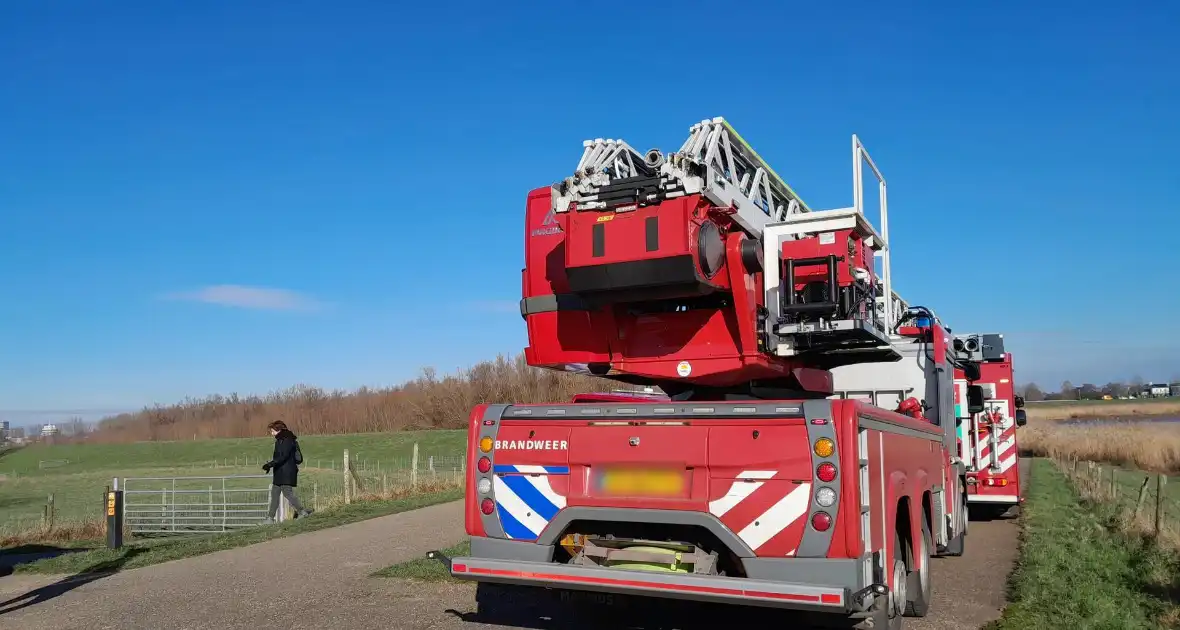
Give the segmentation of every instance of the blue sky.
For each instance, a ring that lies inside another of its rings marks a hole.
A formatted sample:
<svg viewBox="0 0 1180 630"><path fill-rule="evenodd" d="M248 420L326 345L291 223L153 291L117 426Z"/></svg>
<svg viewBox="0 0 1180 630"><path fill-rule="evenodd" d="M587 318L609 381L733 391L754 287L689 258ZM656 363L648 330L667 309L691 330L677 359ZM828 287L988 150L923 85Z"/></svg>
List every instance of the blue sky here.
<svg viewBox="0 0 1180 630"><path fill-rule="evenodd" d="M909 301L932 306L957 330L1000 329L1018 360L1018 378L1048 385L1140 376L1148 380L1180 376L1180 335L1172 319L1180 306L1172 271L1180 183L1172 149L1180 138L1180 50L1167 26L1180 18L1175 3L947 3L810 5L717 3L518 3L248 2L5 2L0 13L0 403L12 419L42 418L28 412L121 409L218 392L264 392L298 383L347 388L398 383L428 364L446 371L524 347L527 338L517 310L525 195L570 173L586 137L621 137L640 148L676 149L698 119L724 115L814 208L851 205L849 136L858 132L888 177L895 286Z"/></svg>

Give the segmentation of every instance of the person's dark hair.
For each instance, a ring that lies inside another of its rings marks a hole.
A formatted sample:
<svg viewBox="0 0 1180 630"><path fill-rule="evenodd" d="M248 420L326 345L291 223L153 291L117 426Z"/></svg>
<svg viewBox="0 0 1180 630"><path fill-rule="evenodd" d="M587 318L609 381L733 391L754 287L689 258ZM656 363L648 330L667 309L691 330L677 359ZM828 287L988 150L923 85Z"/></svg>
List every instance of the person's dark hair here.
<svg viewBox="0 0 1180 630"><path fill-rule="evenodd" d="M289 429L284 422L280 421L274 421L267 425L269 430L281 431Z"/></svg>

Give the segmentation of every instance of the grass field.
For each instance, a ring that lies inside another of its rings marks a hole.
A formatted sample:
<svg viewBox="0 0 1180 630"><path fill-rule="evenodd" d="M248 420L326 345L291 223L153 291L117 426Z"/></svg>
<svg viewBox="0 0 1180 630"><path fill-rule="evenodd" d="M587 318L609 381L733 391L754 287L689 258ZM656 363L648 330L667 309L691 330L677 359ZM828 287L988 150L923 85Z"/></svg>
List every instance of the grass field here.
<svg viewBox="0 0 1180 630"><path fill-rule="evenodd" d="M55 523L65 524L101 518L102 494L114 477L144 477L262 475L261 464L272 455L273 438L264 438L118 444L79 444L27 447L0 454L0 533L10 533L40 526L48 495L54 494ZM419 479L454 476L461 465L466 437L463 431L427 431L349 435L308 436L299 438L305 461L300 477L300 495L310 504L316 492L323 501L343 492L342 458L344 449L349 449L354 468L369 487L375 489L387 482L391 487L407 482L414 443L419 445ZM433 476L427 469L433 456L435 465ZM254 482L266 486L266 480Z"/></svg>
<svg viewBox="0 0 1180 630"><path fill-rule="evenodd" d="M1112 513L1103 506L1085 503L1064 475L1050 462L1039 458L1033 462L1032 477L1026 502L1022 508L1024 524L1020 559L1010 581L1011 602L1000 620L986 626L986 630L1023 630L1029 628L1058 628L1125 629L1177 627L1177 609L1171 598L1180 570L1177 556L1146 541L1121 535L1112 524Z"/></svg>

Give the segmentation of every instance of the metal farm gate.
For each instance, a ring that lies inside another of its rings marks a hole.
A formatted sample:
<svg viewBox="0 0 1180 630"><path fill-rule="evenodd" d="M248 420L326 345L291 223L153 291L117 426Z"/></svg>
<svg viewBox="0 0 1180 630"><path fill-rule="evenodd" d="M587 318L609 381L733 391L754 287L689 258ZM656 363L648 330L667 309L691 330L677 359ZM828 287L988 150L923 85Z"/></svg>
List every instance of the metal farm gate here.
<svg viewBox="0 0 1180 630"><path fill-rule="evenodd" d="M267 518L272 475L233 475L202 477L166 477L124 478L115 480L124 497L124 529L131 534L168 535L226 532L259 525ZM286 501L281 501L276 519L283 520Z"/></svg>

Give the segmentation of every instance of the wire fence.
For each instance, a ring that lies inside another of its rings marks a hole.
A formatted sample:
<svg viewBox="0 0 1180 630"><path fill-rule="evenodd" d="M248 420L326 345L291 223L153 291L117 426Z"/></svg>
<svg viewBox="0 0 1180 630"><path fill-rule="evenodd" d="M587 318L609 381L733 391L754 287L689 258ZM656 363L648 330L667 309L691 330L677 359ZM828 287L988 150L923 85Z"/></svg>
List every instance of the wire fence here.
<svg viewBox="0 0 1180 630"><path fill-rule="evenodd" d="M133 496L126 496L128 511L140 511L138 519L152 521L164 527L135 526L138 530L159 529L169 532L229 531L237 524L256 522L268 512L270 475L260 475L259 467L269 458L246 455L211 460L204 466L176 466L147 477L118 477L130 480ZM338 458L308 458L299 467L297 494L304 507L320 510L355 501L410 494L420 489L428 490L461 485L466 471L465 451L459 449L430 454L414 444L409 456L384 458L352 457L346 448ZM73 528L90 529L105 520L105 493L115 481L109 477L106 490L92 481L79 487L66 482L53 482L35 503L18 512L0 508L0 536L19 536ZM37 482L36 490L44 490L43 481L26 478L21 481ZM225 526L215 524L220 513L225 511ZM222 496L223 479L227 485L224 500ZM183 528L189 520L197 527ZM238 501L227 495L239 495Z"/></svg>
<svg viewBox="0 0 1180 630"><path fill-rule="evenodd" d="M1093 501L1109 505L1118 512L1123 526L1159 540L1165 540L1173 544L1180 543L1180 479L1163 474L1152 473L1089 461L1075 460L1054 460L1056 465L1071 481L1083 496Z"/></svg>

